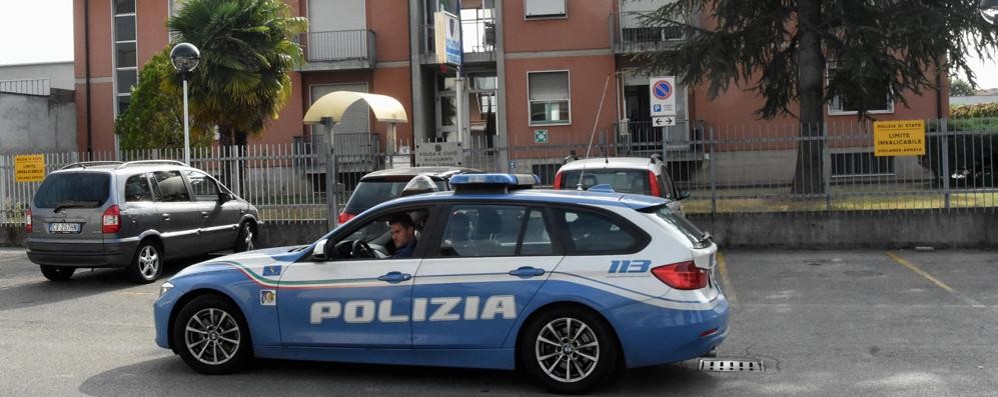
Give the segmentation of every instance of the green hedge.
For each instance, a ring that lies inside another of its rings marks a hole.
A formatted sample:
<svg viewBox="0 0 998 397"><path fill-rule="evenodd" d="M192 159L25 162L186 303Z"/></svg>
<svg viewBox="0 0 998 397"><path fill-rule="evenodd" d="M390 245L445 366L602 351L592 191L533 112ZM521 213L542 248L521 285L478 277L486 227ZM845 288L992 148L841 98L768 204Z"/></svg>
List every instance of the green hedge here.
<svg viewBox="0 0 998 397"><path fill-rule="evenodd" d="M983 118L998 118L998 103L983 103L985 104L965 105L956 105L950 107L950 119L956 119Z"/></svg>

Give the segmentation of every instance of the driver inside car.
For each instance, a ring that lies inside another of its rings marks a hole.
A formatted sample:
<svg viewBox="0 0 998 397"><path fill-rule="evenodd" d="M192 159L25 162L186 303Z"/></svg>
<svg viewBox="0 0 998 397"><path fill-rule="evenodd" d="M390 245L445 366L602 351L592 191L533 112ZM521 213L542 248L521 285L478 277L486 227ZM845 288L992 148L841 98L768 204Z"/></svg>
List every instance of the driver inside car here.
<svg viewBox="0 0 998 397"><path fill-rule="evenodd" d="M408 214L402 213L393 216L389 222L391 237L395 247L397 247L393 258L407 258L412 256L416 247L415 228L411 218Z"/></svg>

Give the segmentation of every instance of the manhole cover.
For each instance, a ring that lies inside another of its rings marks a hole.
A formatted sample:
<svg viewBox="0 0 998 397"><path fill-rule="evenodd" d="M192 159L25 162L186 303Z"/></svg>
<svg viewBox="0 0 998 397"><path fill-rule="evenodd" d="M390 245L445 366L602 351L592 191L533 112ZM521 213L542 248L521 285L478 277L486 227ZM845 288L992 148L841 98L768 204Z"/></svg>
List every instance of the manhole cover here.
<svg viewBox="0 0 998 397"><path fill-rule="evenodd" d="M760 360L705 359L701 359L699 363L699 371L716 372L764 372L764 363Z"/></svg>

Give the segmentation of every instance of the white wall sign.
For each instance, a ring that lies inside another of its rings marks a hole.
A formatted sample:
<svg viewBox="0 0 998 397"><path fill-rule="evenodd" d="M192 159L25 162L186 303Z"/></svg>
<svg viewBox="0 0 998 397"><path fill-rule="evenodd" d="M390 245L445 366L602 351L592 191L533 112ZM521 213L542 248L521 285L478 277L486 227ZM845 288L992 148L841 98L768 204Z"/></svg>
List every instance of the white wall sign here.
<svg viewBox="0 0 998 397"><path fill-rule="evenodd" d="M675 79L673 76L663 76L661 77L652 77L649 82L650 114L653 117L666 116L677 116L677 109L676 111Z"/></svg>
<svg viewBox="0 0 998 397"><path fill-rule="evenodd" d="M463 166L463 150L460 142L438 142L436 143L427 143L417 144L415 150L415 166Z"/></svg>

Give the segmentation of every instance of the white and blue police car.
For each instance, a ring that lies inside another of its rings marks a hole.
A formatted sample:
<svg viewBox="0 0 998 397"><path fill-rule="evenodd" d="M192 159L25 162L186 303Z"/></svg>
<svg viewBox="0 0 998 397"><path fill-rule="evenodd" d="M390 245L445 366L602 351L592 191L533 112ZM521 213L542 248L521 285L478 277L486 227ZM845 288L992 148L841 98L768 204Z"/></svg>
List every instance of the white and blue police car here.
<svg viewBox="0 0 998 397"><path fill-rule="evenodd" d="M367 363L508 369L521 368L550 390L564 393L583 392L599 384L619 366L641 367L685 360L711 354L727 335L728 304L713 274L717 247L703 232L667 207L665 198L615 193L600 185L584 192L528 189L537 181L534 175L470 174L454 176L450 182L456 190L405 197L377 205L309 246L261 250L217 258L186 268L163 285L155 307L156 344L178 354L199 373L228 373L244 367L253 357Z"/></svg>

